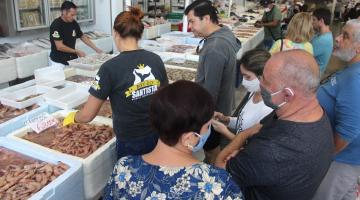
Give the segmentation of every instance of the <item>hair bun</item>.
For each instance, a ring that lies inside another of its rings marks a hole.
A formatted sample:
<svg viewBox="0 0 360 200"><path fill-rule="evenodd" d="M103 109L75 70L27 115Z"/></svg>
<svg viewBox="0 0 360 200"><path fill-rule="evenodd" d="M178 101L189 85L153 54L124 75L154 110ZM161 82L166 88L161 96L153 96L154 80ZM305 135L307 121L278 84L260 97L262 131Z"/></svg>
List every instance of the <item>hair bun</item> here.
<svg viewBox="0 0 360 200"><path fill-rule="evenodd" d="M140 20L144 17L144 13L142 12L140 8L136 7L129 7L131 15L139 20Z"/></svg>

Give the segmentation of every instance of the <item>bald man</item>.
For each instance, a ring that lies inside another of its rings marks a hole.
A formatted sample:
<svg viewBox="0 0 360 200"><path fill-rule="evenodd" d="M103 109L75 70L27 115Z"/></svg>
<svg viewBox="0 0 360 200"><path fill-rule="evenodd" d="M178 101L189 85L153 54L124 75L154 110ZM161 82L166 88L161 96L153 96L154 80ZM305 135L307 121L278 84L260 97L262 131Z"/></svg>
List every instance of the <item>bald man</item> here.
<svg viewBox="0 0 360 200"><path fill-rule="evenodd" d="M326 173L331 163L334 148L330 123L325 113L317 101L316 92L319 85L319 68L313 56L302 50L292 50L276 54L266 63L260 83L263 102L275 111L263 119L261 124L247 130L240 134L220 153L216 163L220 167L225 167L241 188L246 200L307 200L311 199ZM234 155L241 147L245 148L235 155ZM247 145L244 144L247 139Z"/></svg>

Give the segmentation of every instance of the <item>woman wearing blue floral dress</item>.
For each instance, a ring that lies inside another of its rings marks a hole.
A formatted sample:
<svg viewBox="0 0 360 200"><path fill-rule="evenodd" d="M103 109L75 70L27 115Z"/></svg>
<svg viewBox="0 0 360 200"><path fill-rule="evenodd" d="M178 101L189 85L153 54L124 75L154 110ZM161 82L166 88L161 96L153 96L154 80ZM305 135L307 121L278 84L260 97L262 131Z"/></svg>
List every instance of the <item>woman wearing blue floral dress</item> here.
<svg viewBox="0 0 360 200"><path fill-rule="evenodd" d="M210 200L214 199L235 200L239 200L243 199L241 191L227 172L219 168L200 162L193 156L193 152L200 150L203 146L210 134L210 125L214 110L214 104L211 96L207 91L197 84L187 81L178 81L159 90L153 97L150 108L150 117L152 126L159 132L159 139L157 145L153 151L147 154L140 156L130 156L121 158L116 165L105 189L104 200L121 199L127 200L136 199L150 200L181 199L203 199Z"/></svg>

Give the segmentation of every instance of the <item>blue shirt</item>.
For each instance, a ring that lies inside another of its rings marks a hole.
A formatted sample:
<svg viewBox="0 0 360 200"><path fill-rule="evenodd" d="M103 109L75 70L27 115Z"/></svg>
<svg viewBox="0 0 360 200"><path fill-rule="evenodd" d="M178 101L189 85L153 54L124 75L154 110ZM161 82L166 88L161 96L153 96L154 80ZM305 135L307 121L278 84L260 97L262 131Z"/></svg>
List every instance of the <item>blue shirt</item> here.
<svg viewBox="0 0 360 200"><path fill-rule="evenodd" d="M131 156L121 158L116 165L112 174L105 188L104 200L123 199L129 200L134 199L154 200L177 199L209 199L242 200L242 194L238 186L234 183L229 175L226 171L207 164L201 163L186 167L165 167L152 165L145 162L141 156Z"/></svg>
<svg viewBox="0 0 360 200"><path fill-rule="evenodd" d="M348 67L332 76L328 82L321 86L318 92L318 99L320 103L326 111L335 132L339 134L343 139L349 143L345 149L340 152L335 156L335 160L339 162L355 165L360 165L360 62L358 62L349 66Z"/></svg>
<svg viewBox="0 0 360 200"><path fill-rule="evenodd" d="M320 68L320 70L321 76L325 71L331 56L333 48L333 36L331 32L330 32L319 35L317 35L313 38L311 42L313 46L313 48L314 56Z"/></svg>

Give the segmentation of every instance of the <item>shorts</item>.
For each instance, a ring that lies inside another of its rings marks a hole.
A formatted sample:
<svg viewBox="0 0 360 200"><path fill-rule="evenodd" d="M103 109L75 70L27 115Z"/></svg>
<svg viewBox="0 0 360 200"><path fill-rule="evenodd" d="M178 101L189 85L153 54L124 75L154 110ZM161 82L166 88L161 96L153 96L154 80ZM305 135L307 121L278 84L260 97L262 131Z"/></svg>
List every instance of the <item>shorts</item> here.
<svg viewBox="0 0 360 200"><path fill-rule="evenodd" d="M221 138L221 134L216 131L215 130L211 125L211 133L203 148L205 151L209 151L214 149L220 145Z"/></svg>

